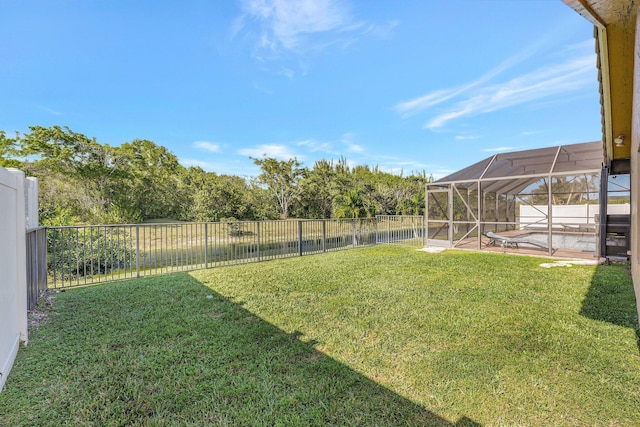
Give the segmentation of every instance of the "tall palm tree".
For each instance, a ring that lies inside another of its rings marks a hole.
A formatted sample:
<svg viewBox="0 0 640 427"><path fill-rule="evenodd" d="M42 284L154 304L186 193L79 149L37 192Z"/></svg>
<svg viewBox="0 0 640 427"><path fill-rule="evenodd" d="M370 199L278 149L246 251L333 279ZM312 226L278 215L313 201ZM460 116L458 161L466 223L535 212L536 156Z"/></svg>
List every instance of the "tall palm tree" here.
<svg viewBox="0 0 640 427"><path fill-rule="evenodd" d="M340 218L353 218L355 219L367 217L372 217L375 213L375 207L374 202L363 197L359 190L355 189L349 189L347 192L336 197L334 201L334 216Z"/></svg>
<svg viewBox="0 0 640 427"><path fill-rule="evenodd" d="M334 199L334 216L340 218L352 218L352 234L354 241L354 245L358 244L359 237L362 232L362 223L359 218L372 217L376 211L374 202L362 196L362 195L358 189L350 189L345 193L338 196ZM360 224L356 233L356 231L356 223Z"/></svg>

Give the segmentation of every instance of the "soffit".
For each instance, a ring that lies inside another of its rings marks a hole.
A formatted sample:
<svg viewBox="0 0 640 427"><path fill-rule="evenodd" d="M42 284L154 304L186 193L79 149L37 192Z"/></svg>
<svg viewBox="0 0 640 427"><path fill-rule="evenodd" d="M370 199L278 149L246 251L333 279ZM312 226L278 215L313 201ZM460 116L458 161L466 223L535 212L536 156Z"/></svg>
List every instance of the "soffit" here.
<svg viewBox="0 0 640 427"><path fill-rule="evenodd" d="M606 26L620 22L622 20L627 20L636 13L637 3L633 0L563 0L564 3L575 10L593 24L597 26Z"/></svg>
<svg viewBox="0 0 640 427"><path fill-rule="evenodd" d="M632 118L634 67L634 56L636 33L636 21L640 0L563 0L563 2L578 12L595 26L596 50L598 57L598 69L602 109L603 139L606 156L611 160L630 158ZM613 141L619 135L624 137L626 143L622 146L616 146Z"/></svg>

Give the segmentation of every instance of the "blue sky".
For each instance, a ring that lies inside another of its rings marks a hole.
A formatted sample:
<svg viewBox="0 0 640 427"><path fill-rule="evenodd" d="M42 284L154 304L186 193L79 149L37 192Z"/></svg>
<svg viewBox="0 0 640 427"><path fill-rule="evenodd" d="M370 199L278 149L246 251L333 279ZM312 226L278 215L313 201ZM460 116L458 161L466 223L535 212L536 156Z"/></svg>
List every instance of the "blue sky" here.
<svg viewBox="0 0 640 427"><path fill-rule="evenodd" d="M62 1L0 0L3 23L0 27L0 130L26 132L29 125L61 125L114 146L137 139L149 139L170 149L185 166L196 165L214 173L253 176L259 172L248 157L270 156L285 159L295 156L310 168L316 160L346 158L352 164L369 164L394 173L424 170L438 178L498 152L601 140L600 111L592 25L559 0L336 0Z"/></svg>

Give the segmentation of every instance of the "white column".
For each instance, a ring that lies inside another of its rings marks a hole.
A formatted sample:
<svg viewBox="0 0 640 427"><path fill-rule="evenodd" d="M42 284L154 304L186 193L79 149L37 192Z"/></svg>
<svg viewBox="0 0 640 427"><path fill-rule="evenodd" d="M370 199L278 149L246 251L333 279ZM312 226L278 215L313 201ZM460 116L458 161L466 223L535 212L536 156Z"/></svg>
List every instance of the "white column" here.
<svg viewBox="0 0 640 427"><path fill-rule="evenodd" d="M20 331L21 341L28 343L27 293L26 274L26 218L25 181L25 173L17 169L11 168L7 170L16 177L16 223L15 227L16 239L16 281L18 301L18 326Z"/></svg>
<svg viewBox="0 0 640 427"><path fill-rule="evenodd" d="M38 179L34 177L28 177L25 181L26 223L26 228L28 229L35 228L39 226L38 206Z"/></svg>

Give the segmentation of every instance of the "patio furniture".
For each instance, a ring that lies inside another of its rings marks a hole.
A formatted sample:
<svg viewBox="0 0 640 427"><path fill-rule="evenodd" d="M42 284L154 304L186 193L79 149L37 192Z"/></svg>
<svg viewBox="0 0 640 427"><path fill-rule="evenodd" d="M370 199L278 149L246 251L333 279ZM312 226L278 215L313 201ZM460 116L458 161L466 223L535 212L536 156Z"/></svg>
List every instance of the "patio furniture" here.
<svg viewBox="0 0 640 427"><path fill-rule="evenodd" d="M542 249L549 249L548 245L540 241L528 238L525 236L516 236L512 237L502 236L489 231L484 234L489 240L486 246L499 246L503 248L519 248L519 245L522 244L530 245L538 247ZM556 250L552 248L553 252Z"/></svg>

